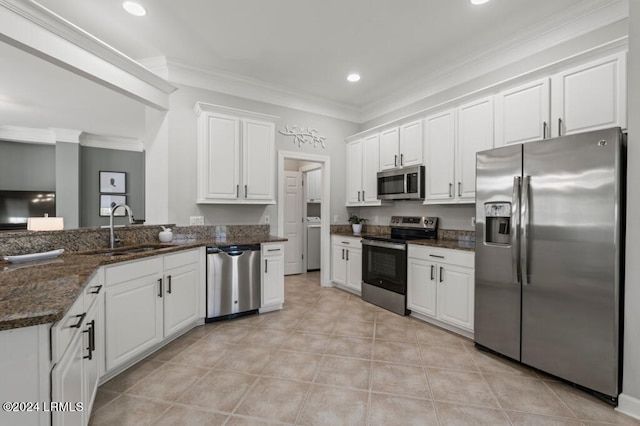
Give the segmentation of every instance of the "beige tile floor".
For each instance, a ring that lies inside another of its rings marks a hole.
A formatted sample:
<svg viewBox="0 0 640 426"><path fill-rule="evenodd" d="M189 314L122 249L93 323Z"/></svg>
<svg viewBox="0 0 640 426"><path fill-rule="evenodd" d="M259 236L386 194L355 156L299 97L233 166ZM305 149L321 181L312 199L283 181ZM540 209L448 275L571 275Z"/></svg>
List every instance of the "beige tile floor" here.
<svg viewBox="0 0 640 426"><path fill-rule="evenodd" d="M100 387L90 425L253 425L276 424L319 425L595 425L603 424L640 425L639 421L621 414L587 394L532 370L476 350L471 341L409 317L401 317L362 301L357 297L341 290L320 288L318 273L285 277L286 304L282 311L200 326Z"/></svg>

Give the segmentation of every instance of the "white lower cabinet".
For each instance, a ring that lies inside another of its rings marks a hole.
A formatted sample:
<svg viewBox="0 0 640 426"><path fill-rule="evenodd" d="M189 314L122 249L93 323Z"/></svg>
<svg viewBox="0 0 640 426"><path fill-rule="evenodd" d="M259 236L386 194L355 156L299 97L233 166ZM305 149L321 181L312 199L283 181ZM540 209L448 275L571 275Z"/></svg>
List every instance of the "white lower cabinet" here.
<svg viewBox="0 0 640 426"><path fill-rule="evenodd" d="M331 277L332 281L339 286L345 288L358 294L361 294L362 282L362 257L361 238L347 237L332 235Z"/></svg>
<svg viewBox="0 0 640 426"><path fill-rule="evenodd" d="M474 253L458 250L434 248L409 244L408 252L407 275L408 284L407 291L407 308L428 320L433 319L435 323L467 335L473 332L474 282Z"/></svg>
<svg viewBox="0 0 640 426"><path fill-rule="evenodd" d="M284 244L280 243L264 243L261 248L262 258L261 256L262 264L261 295L262 295L260 312L266 312L281 309L284 302Z"/></svg>
<svg viewBox="0 0 640 426"><path fill-rule="evenodd" d="M122 365L159 344L166 338L194 323L198 317L198 287L201 283L200 250L195 249L172 254L128 262L107 267L105 271L106 297L105 304L106 336L106 371L110 371Z"/></svg>

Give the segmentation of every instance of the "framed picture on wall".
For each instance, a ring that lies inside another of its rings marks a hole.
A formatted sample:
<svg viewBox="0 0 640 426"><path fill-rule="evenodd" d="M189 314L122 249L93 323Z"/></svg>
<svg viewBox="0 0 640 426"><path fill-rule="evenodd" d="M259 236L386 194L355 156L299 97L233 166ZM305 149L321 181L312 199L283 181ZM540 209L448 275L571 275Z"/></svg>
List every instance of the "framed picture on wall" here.
<svg viewBox="0 0 640 426"><path fill-rule="evenodd" d="M116 205L121 204L126 204L126 195L100 195L100 216L109 216L112 208ZM120 208L115 212L114 216L124 216L126 212L125 208Z"/></svg>
<svg viewBox="0 0 640 426"><path fill-rule="evenodd" d="M126 193L126 172L99 171L100 193Z"/></svg>

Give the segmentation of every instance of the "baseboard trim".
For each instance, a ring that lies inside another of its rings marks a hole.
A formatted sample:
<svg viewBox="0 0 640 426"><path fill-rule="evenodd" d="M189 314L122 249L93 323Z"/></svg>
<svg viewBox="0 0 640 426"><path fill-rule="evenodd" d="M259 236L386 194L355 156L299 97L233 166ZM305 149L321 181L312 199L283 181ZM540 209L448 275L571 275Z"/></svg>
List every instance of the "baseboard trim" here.
<svg viewBox="0 0 640 426"><path fill-rule="evenodd" d="M623 393L619 395L618 402L618 406L616 410L622 413L630 416L640 420L640 399L631 396Z"/></svg>

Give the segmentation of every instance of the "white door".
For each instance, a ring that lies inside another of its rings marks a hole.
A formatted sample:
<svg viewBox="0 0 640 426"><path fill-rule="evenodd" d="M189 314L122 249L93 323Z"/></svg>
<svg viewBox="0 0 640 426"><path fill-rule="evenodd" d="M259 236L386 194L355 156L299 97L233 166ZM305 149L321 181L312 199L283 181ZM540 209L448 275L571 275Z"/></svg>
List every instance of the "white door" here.
<svg viewBox="0 0 640 426"><path fill-rule="evenodd" d="M384 131L380 134L380 149L379 168L381 171L386 170L393 169L400 166L399 160L399 128L395 127Z"/></svg>
<svg viewBox="0 0 640 426"><path fill-rule="evenodd" d="M348 248L346 251L347 271L348 269L347 275L346 286L351 289L359 293L361 292L362 286L362 253L361 249Z"/></svg>
<svg viewBox="0 0 640 426"><path fill-rule="evenodd" d="M198 309L198 288L199 280L198 269L198 264L197 263L178 268L172 269L166 272L165 279L164 294L164 337L168 336L182 329L197 318Z"/></svg>
<svg viewBox="0 0 640 426"><path fill-rule="evenodd" d="M288 239L285 245L285 264L284 271L285 275L298 274L303 273L302 248L303 235L302 198L302 173L297 171L285 171L283 191L285 195L284 210L284 237Z"/></svg>
<svg viewBox="0 0 640 426"><path fill-rule="evenodd" d="M274 200L274 167L275 169L274 129L275 125L272 123L245 119L243 129L243 186L241 189L241 198L252 200Z"/></svg>
<svg viewBox="0 0 640 426"><path fill-rule="evenodd" d="M400 144L400 158L399 163L401 167L421 165L423 161L423 123L421 119L420 120L405 124L401 127Z"/></svg>
<svg viewBox="0 0 640 426"><path fill-rule="evenodd" d="M500 146L515 143L521 143L539 140L549 137L550 133L550 87L548 77L500 93L495 96L495 109L496 113L495 124L495 145Z"/></svg>
<svg viewBox="0 0 640 426"><path fill-rule="evenodd" d="M426 188L425 194L426 202L434 201L438 203L450 201L453 201L454 197L455 129L455 111L453 109L425 118L426 162L426 180L425 184Z"/></svg>
<svg viewBox="0 0 640 426"><path fill-rule="evenodd" d="M439 265L437 274L438 278L437 299L438 297L438 318L451 324L457 326L473 331L474 276L473 269L450 265Z"/></svg>
<svg viewBox="0 0 640 426"><path fill-rule="evenodd" d="M494 124L493 97L487 97L461 106L458 111L458 129L457 150L456 154L457 162L455 173L456 179L454 190L459 201L475 202L476 166L476 152L493 148Z"/></svg>
<svg viewBox="0 0 640 426"><path fill-rule="evenodd" d="M264 258L262 267L263 267L262 305L262 306L277 305L281 305L284 301L284 287L283 260L282 256L269 256Z"/></svg>
<svg viewBox="0 0 640 426"><path fill-rule="evenodd" d="M415 312L436 317L436 264L422 259L409 258L407 266L407 308Z"/></svg>
<svg viewBox="0 0 640 426"><path fill-rule="evenodd" d="M618 126L626 128L626 53L621 53L614 56L595 61L558 74L552 77L552 136L570 134Z"/></svg>
<svg viewBox="0 0 640 426"><path fill-rule="evenodd" d="M240 123L239 118L222 115L212 114L208 117L206 152L206 166L203 170L206 175L200 178L204 186L203 193L198 195L206 199L237 199L240 195Z"/></svg>
<svg viewBox="0 0 640 426"><path fill-rule="evenodd" d="M340 284L345 285L347 280L347 270L346 251L345 247L338 244L333 243L332 246L331 271L331 280L336 283Z"/></svg>

